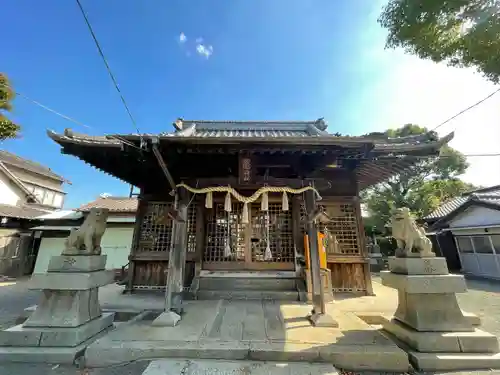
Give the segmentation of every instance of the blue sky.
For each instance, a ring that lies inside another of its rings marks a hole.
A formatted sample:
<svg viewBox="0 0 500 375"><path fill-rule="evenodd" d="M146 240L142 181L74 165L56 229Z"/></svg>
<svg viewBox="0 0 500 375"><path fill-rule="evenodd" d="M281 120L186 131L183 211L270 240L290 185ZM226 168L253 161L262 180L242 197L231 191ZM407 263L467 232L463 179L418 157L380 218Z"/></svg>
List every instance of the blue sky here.
<svg viewBox="0 0 500 375"><path fill-rule="evenodd" d="M420 61L396 51L384 51L384 32L375 21L384 1L366 0L335 1L327 0L230 0L195 1L81 0L141 132L171 131L173 121L179 116L187 119L284 120L310 120L325 116L330 131L353 134L396 127L410 121L431 127L490 92L491 85L475 74ZM60 154L60 148L46 136L46 128L61 131L70 126L75 131L95 134L136 132L107 74L75 1L47 1L16 0L2 4L2 26L10 35L3 39L0 70L8 74L17 91L91 127L87 129L63 119L19 97L12 118L23 126L23 138L4 142L5 149L47 165L74 183L67 186L66 207L71 208L94 199L103 192L119 195L129 194L127 185L88 166L76 158ZM456 148L472 154L471 134L484 137L472 142L481 152L500 152L498 142L491 142L491 132L500 114L498 101L443 129L445 133L457 128ZM480 162L476 159L467 179L484 184L500 183L500 177L484 179L484 159ZM500 169L500 158L488 158L491 167Z"/></svg>

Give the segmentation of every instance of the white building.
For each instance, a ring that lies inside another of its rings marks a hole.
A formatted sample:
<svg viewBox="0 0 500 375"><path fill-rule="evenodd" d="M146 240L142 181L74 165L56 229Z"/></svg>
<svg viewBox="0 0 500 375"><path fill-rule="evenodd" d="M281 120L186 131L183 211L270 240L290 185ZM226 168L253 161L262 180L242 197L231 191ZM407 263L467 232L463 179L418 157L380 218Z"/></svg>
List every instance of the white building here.
<svg viewBox="0 0 500 375"><path fill-rule="evenodd" d="M446 203L424 219L431 224L429 232L436 235L439 240L439 245L444 253L453 251L457 253L460 260L462 273L487 278L500 279L500 185L488 188L476 190L454 199ZM451 237L453 242L445 241L446 236ZM451 249L452 244L456 246Z"/></svg>
<svg viewBox="0 0 500 375"><path fill-rule="evenodd" d="M55 255L59 255L64 247L64 241L72 228L80 226L89 210L94 207L107 208L110 212L107 223L107 228L101 242L102 254L107 255L106 268L118 270L127 265L131 246L137 207L137 198L130 198L106 196L84 205L76 210L64 211L56 212L44 215L38 218L43 224L31 229L41 232L41 240L33 273L42 273L46 272L50 258Z"/></svg>

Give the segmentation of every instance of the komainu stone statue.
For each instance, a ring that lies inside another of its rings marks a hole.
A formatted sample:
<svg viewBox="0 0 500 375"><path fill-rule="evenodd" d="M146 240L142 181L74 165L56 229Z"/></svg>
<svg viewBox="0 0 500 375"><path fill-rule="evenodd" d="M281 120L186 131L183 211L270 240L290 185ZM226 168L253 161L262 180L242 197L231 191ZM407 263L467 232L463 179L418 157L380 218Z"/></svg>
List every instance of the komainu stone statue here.
<svg viewBox="0 0 500 375"><path fill-rule="evenodd" d="M392 237L396 240L397 244L396 257L413 257L417 256L424 257L433 257L436 255L432 251L432 244L429 238L425 234L424 229L419 227L412 217L408 208L397 208L393 213L388 227L390 227L392 231ZM417 249L417 253L412 252L413 249Z"/></svg>
<svg viewBox="0 0 500 375"><path fill-rule="evenodd" d="M101 247L100 245L102 237L106 229L106 224L109 213L109 210L104 208L92 208L82 225L78 228L73 228L65 242L65 249L63 250L62 255L101 255Z"/></svg>

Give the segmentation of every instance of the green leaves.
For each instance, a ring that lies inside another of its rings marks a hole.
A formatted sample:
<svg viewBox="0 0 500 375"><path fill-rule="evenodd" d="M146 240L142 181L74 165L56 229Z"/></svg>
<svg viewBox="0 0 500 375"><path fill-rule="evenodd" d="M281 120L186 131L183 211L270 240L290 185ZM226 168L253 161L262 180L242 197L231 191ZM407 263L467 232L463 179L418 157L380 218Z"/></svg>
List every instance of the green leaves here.
<svg viewBox="0 0 500 375"><path fill-rule="evenodd" d="M444 146L441 151L441 155L437 158L424 158L406 171L400 174L362 194L362 198L370 215L370 219L380 232L388 221L392 210L399 207L408 207L416 217L420 218L429 214L446 201L467 191L472 190L473 186L458 179L468 168L468 164L464 155L448 146ZM426 134L427 129L413 124L408 124L398 129L389 129L385 133L392 137ZM432 132L428 137L437 137Z"/></svg>
<svg viewBox="0 0 500 375"><path fill-rule="evenodd" d="M402 48L408 53L437 62L445 62L449 65L460 67L474 67L488 79L498 84L500 78L500 8L498 0L389 0L378 20L381 25L389 31L386 41L386 48Z"/></svg>
<svg viewBox="0 0 500 375"><path fill-rule="evenodd" d="M10 85L9 81L6 75L0 72L0 141L11 138L15 138L19 136L20 126L14 123L5 116L1 111L7 112L12 110L12 101L15 97L15 93L12 89Z"/></svg>

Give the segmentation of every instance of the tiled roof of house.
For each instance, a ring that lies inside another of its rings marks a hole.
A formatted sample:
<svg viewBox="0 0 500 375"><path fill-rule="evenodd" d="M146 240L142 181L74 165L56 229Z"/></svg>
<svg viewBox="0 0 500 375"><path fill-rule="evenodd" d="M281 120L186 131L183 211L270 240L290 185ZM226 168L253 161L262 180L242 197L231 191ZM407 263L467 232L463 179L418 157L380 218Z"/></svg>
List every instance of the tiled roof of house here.
<svg viewBox="0 0 500 375"><path fill-rule="evenodd" d="M447 201L440 206L434 211L430 214L425 217L424 216L424 220L437 219L444 217L448 215L460 207L469 200L469 197L459 196Z"/></svg>
<svg viewBox="0 0 500 375"><path fill-rule="evenodd" d="M39 210L31 207L23 206L16 206L10 205L0 204L0 217L7 217L25 219L33 219L47 213L47 211Z"/></svg>
<svg viewBox="0 0 500 375"><path fill-rule="evenodd" d="M440 219L446 217L459 208L463 206L466 202L473 201L486 203L500 206L500 185L491 187L479 189L463 194L462 196L456 197L446 202L439 207L433 212L425 217L424 216L424 220L431 220Z"/></svg>
<svg viewBox="0 0 500 375"><path fill-rule="evenodd" d="M90 202L79 207L76 211L84 212L88 212L92 208L107 208L110 212L117 213L136 213L138 206L138 202L137 198L121 197L114 197L111 196L107 197L100 197L94 201Z"/></svg>
<svg viewBox="0 0 500 375"><path fill-rule="evenodd" d="M55 173L49 168L38 163L21 157L4 150L0 150L0 162L30 171L41 175L55 179L59 181L65 181L65 179L59 175Z"/></svg>

